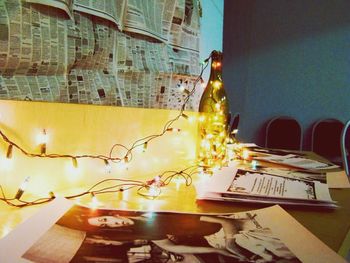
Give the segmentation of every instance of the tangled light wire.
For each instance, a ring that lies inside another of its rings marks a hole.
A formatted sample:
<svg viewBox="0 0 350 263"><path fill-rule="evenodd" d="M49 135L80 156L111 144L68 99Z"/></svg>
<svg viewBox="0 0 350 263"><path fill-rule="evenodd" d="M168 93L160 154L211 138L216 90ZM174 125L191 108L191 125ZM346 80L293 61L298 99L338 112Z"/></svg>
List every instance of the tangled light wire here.
<svg viewBox="0 0 350 263"><path fill-rule="evenodd" d="M161 132L143 137L134 141L130 147L124 145L119 143L114 144L111 148L108 155L99 155L85 154L79 155L52 153L47 154L46 149L40 153L32 153L26 150L12 140L0 129L0 137L8 144L7 157L11 157L13 148L17 149L23 154L28 157L35 158L71 158L74 164L79 159L86 158L103 160L106 164L110 161L116 163L123 161L127 163L132 160L134 150L139 147L145 147L153 140L162 136L166 133L175 129L171 126L182 117L186 119L189 117L184 112L187 104L190 98L194 93L198 82L203 81L202 76L204 71L207 67L212 54L201 64L200 73L193 83L193 87L190 91L185 89L186 96L180 109L176 116L165 123ZM95 196L101 194L121 192L136 188L138 194L144 197L153 199L161 194L161 187L167 186L175 177L184 179L186 187L192 184L192 175L196 173L199 165L193 165L184 169L177 171L166 171L154 177L154 179L146 181L122 179L118 178L111 178L105 179L93 185L85 191L73 195L65 196L66 199L72 199L87 195ZM32 201L26 201L21 199L24 190L19 188L15 197L9 198L0 184L0 191L1 193L0 200L11 206L19 208L29 206L41 204L49 202L56 198L53 192L50 192L49 196L36 199ZM123 157L113 157L113 153L118 146L126 151ZM115 183L111 186L101 186L106 183ZM154 189L151 194L149 192L153 187Z"/></svg>

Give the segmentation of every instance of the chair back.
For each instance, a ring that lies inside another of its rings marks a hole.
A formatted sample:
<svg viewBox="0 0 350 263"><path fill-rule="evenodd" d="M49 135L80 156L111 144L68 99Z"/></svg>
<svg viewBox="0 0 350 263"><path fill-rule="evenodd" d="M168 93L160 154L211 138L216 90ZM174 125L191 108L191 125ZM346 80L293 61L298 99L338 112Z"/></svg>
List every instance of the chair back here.
<svg viewBox="0 0 350 263"><path fill-rule="evenodd" d="M270 120L267 125L266 128L265 147L270 148L280 149L295 150L301 150L302 144L302 131L301 127L299 123L296 119L286 116L280 116Z"/></svg>
<svg viewBox="0 0 350 263"><path fill-rule="evenodd" d="M341 165L342 163L342 159L340 141L341 135L344 125L342 122L336 119L323 119L318 121L313 125L312 129L311 150L316 153L326 158L332 162L336 164Z"/></svg>
<svg viewBox="0 0 350 263"><path fill-rule="evenodd" d="M348 177L350 177L349 167L350 159L350 120L348 120L344 126L341 136L341 149L343 165L345 171Z"/></svg>

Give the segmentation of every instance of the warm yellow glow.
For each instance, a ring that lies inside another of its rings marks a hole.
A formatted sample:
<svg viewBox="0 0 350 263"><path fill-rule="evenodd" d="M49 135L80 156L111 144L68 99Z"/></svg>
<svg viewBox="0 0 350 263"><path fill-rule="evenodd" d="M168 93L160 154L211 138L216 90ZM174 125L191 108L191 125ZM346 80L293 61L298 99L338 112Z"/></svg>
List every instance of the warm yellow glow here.
<svg viewBox="0 0 350 263"><path fill-rule="evenodd" d="M23 182L21 184L19 188L20 190L25 191L27 188L29 181L30 177L28 175Z"/></svg>
<svg viewBox="0 0 350 263"><path fill-rule="evenodd" d="M96 209L101 205L99 201L96 196L97 195L91 194L91 201L89 205L90 208L95 209Z"/></svg>
<svg viewBox="0 0 350 263"><path fill-rule="evenodd" d="M0 234L0 238L2 238L6 236L13 228L8 224L7 224L3 226L1 230L2 230Z"/></svg>
<svg viewBox="0 0 350 263"><path fill-rule="evenodd" d="M214 135L210 133L206 135L207 140L208 139L212 139L214 136Z"/></svg>
<svg viewBox="0 0 350 263"><path fill-rule="evenodd" d="M14 162L14 158L9 159L4 156L0 156L0 171L8 171L12 170Z"/></svg>
<svg viewBox="0 0 350 263"><path fill-rule="evenodd" d="M222 87L222 82L216 80L216 81L213 82L213 87L216 89L218 89Z"/></svg>
<svg viewBox="0 0 350 263"><path fill-rule="evenodd" d="M242 157L244 160L248 160L250 155L250 154L249 150L245 149L243 149L242 153Z"/></svg>
<svg viewBox="0 0 350 263"><path fill-rule="evenodd" d="M96 155L109 156L111 148L114 144L121 144L130 147L136 140L147 136L162 133L165 123L179 114L177 110L148 109L108 106L35 102L0 100L0 111L4 117L1 122L1 130L12 140L30 153L40 154L38 144L48 143L48 154L79 155ZM0 167L1 181L5 188L6 193L16 193L20 183L27 175L31 176L28 189L23 198L33 200L42 197L48 197L48 191L53 191L57 195L61 194L65 196L66 190L70 194L75 194L87 189L99 181L109 178L117 178L143 180L167 170L177 170L191 165L195 162L198 130L197 131L198 112L184 112L188 119L183 115L171 126L176 127L175 133L169 133L153 140L148 144L146 152L137 155L135 151L128 155L129 159L125 164L123 159L128 150L119 146L113 147L112 158L121 158L122 161L104 163L102 159L77 158L78 168L74 167L72 158L33 158L26 156L13 146L11 159L6 159L6 154L9 144L0 140ZM144 146L142 141L137 149L143 150ZM43 136L43 127L46 131L46 136Z"/></svg>
<svg viewBox="0 0 350 263"><path fill-rule="evenodd" d="M71 161L67 163L66 162L65 168L66 166L66 175L69 181L74 182L79 180L82 175L82 170L80 166L75 166L73 162Z"/></svg>
<svg viewBox="0 0 350 263"><path fill-rule="evenodd" d="M251 168L254 170L258 169L257 168L258 162L256 160L252 160L251 164Z"/></svg>
<svg viewBox="0 0 350 263"><path fill-rule="evenodd" d="M47 144L49 140L49 136L46 129L45 129L41 130L41 131L37 133L36 137L36 141L37 145Z"/></svg>
<svg viewBox="0 0 350 263"><path fill-rule="evenodd" d="M202 114L199 118L200 123L201 122L204 122L205 120L205 116L203 115Z"/></svg>
<svg viewBox="0 0 350 263"><path fill-rule="evenodd" d="M149 186L148 195L152 197L157 197L160 193L160 188L157 186L153 184L154 185Z"/></svg>
<svg viewBox="0 0 350 263"><path fill-rule="evenodd" d="M220 110L221 106L221 104L220 103L216 103L215 106L216 110Z"/></svg>

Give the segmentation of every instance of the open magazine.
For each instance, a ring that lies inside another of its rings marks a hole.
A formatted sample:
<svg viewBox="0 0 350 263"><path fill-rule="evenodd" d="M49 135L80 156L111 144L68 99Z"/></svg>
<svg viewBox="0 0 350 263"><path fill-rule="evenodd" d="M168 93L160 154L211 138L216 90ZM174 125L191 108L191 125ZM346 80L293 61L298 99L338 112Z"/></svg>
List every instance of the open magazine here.
<svg viewBox="0 0 350 263"><path fill-rule="evenodd" d="M279 206L273 206L268 208L246 212L218 214L196 214L172 212L158 212L115 210L105 209L93 210L86 207L77 206L64 199L57 199L21 225L0 241L0 261L4 263L9 262L146 262L276 262L345 262L343 259L314 236ZM323 257L318 257L321 250Z"/></svg>
<svg viewBox="0 0 350 263"><path fill-rule="evenodd" d="M332 200L326 183L325 174L321 174L291 171L280 169L260 169L256 170L236 167L226 167L215 173L207 182L197 185L197 199L249 202L258 203L266 203L286 205L300 205L320 207L337 208L336 202Z"/></svg>

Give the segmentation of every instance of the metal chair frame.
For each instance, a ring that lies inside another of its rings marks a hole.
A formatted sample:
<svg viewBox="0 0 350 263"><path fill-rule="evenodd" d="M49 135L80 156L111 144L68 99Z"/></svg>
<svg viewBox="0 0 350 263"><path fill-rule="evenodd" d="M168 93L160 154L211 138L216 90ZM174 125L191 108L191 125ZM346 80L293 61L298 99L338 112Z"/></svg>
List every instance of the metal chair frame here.
<svg viewBox="0 0 350 263"><path fill-rule="evenodd" d="M347 137L350 136L350 131L348 131L350 126L350 120L348 120L344 126L341 136L341 148L343 164L343 167L348 177L350 177L349 166L349 154L350 154L347 148Z"/></svg>

